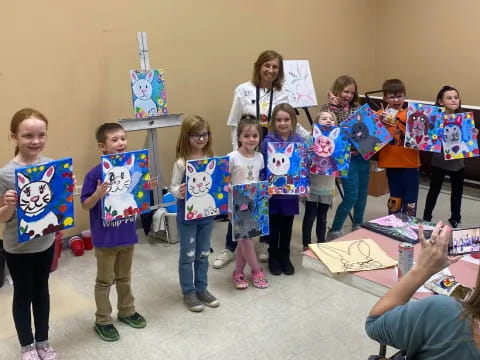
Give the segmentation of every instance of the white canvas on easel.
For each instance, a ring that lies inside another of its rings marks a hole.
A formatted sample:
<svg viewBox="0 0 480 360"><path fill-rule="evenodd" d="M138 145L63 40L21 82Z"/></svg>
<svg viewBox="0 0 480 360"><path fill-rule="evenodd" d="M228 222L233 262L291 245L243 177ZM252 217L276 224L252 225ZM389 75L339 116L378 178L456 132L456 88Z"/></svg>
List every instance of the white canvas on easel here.
<svg viewBox="0 0 480 360"><path fill-rule="evenodd" d="M317 100L311 72L308 60L283 60L285 79L283 87L289 98L289 103L292 107L299 108L305 108L317 106Z"/></svg>

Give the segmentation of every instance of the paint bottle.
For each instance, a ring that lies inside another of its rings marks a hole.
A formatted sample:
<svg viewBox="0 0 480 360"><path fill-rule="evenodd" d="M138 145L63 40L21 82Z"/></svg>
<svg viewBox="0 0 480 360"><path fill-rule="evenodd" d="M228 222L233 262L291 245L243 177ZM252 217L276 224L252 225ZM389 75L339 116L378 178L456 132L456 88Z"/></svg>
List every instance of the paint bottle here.
<svg viewBox="0 0 480 360"><path fill-rule="evenodd" d="M405 242L399 243L398 266L398 277L399 279L409 271L413 267L414 259L414 247L411 243Z"/></svg>

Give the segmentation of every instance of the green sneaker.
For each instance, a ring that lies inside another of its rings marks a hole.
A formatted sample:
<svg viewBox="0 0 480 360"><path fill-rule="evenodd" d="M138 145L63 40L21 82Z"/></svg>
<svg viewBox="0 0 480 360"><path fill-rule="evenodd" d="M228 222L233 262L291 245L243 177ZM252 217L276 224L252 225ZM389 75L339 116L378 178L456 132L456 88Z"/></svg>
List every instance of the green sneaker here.
<svg viewBox="0 0 480 360"><path fill-rule="evenodd" d="M130 326L134 328L144 328L146 325L146 319L141 315L136 312L130 316L126 317L118 317L118 320L125 323Z"/></svg>
<svg viewBox="0 0 480 360"><path fill-rule="evenodd" d="M120 337L119 333L115 327L112 324L104 325L95 324L94 329L98 335L102 340L110 342L117 341L118 341Z"/></svg>

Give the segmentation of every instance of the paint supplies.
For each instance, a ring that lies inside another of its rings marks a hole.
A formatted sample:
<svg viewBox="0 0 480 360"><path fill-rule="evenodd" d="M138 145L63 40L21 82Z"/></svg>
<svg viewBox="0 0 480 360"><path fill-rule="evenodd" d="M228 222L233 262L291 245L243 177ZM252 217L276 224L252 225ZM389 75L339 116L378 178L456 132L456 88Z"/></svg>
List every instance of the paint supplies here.
<svg viewBox="0 0 480 360"><path fill-rule="evenodd" d="M76 256L82 256L84 253L84 245L82 240L80 236L74 236L69 239L69 245L71 250L75 257Z"/></svg>
<svg viewBox="0 0 480 360"><path fill-rule="evenodd" d="M400 278L404 275L413 267L414 259L414 248L412 244L407 242L403 242L399 244L398 265L398 278Z"/></svg>
<svg viewBox="0 0 480 360"><path fill-rule="evenodd" d="M93 248L93 244L90 230L85 230L84 232L83 230L81 234L82 238L85 251L86 250L92 250Z"/></svg>
<svg viewBox="0 0 480 360"><path fill-rule="evenodd" d="M472 291L472 289L463 285L455 280L454 276L442 274L438 274L428 280L424 285L428 289L432 291L437 294L451 296L459 300L465 300L469 296Z"/></svg>

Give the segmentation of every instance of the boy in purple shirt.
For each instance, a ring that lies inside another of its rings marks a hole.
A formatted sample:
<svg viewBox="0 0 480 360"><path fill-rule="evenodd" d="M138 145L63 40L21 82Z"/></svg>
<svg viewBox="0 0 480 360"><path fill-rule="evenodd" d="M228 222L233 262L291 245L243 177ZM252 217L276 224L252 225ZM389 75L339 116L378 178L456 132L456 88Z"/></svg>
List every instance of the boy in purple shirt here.
<svg viewBox="0 0 480 360"><path fill-rule="evenodd" d="M119 333L113 324L112 309L109 298L110 288L115 281L118 298L118 319L134 328L142 328L146 326L146 320L135 311L134 300L131 289L131 270L134 248L134 244L138 242L135 223L135 216L109 222L102 219L102 199L109 191L109 182L102 182L102 171L100 163L87 173L82 189L81 200L83 209L89 210L92 239L95 246L95 254L97 261L97 273L95 286L96 318L94 329L102 340L109 341L115 341L119 339ZM104 123L96 130L96 137L99 147L103 154L121 153L127 151L127 143L126 134L122 126L117 123Z"/></svg>

